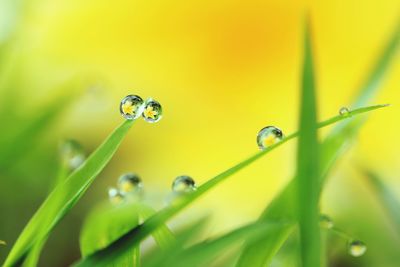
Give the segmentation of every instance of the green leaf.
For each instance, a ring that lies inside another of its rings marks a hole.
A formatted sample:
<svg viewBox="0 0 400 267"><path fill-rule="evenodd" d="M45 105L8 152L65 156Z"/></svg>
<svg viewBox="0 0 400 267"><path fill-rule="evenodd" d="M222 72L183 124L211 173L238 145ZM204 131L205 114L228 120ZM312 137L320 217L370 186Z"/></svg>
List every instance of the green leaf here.
<svg viewBox="0 0 400 267"><path fill-rule="evenodd" d="M46 238L55 226L76 203L82 196L97 176L111 159L114 154L133 123L133 121L125 121L97 148L87 160L62 183L57 186L50 194L28 223L16 242L6 260L3 266L10 266L17 265L23 259L31 248L36 242Z"/></svg>
<svg viewBox="0 0 400 267"><path fill-rule="evenodd" d="M400 235L400 212L399 214L400 206L400 201L396 197L395 193L383 183L381 178L375 173L369 170L364 169L363 173L364 173L367 180L371 186L377 196L392 222L396 229L398 234Z"/></svg>
<svg viewBox="0 0 400 267"><path fill-rule="evenodd" d="M347 149L351 144L359 129L365 121L357 119L342 122L335 127L323 142L320 150L321 154L320 169L321 173L320 178L321 188L330 170L335 165L336 161ZM376 63L371 73L362 87L354 103L354 106L364 105L373 98L382 83L384 75L392 62L397 51L400 37L400 24L397 24L395 31L385 48L381 56ZM276 232L275 237L266 237L265 239L255 243L246 245L238 262L238 267L243 267L252 266L256 267L268 265L275 254L277 250L271 250L268 248L277 246L276 240L282 244L281 240L285 240L291 231L289 232L282 230ZM295 191L294 181L296 181L296 176L284 189L266 208L259 219L260 221L274 219L293 217L294 208L293 207L293 195Z"/></svg>
<svg viewBox="0 0 400 267"><path fill-rule="evenodd" d="M297 162L297 177L296 181L297 195L298 207L297 205L299 226L300 232L301 265L307 267L320 267L320 243L319 220L319 211L318 207L319 197L319 146L317 136L317 118L314 73L310 27L308 20L305 27L303 71L300 116L300 127L298 143Z"/></svg>
<svg viewBox="0 0 400 267"><path fill-rule="evenodd" d="M108 203L105 203L94 209L86 219L80 234L80 246L82 255L85 256L93 253L98 250L102 249L106 247L131 229L139 224L139 209L137 203L122 203L119 205L112 205Z"/></svg>
<svg viewBox="0 0 400 267"><path fill-rule="evenodd" d="M298 136L298 133L294 133L287 136L279 142L257 153L225 171L216 176L198 188L197 190L175 202L170 206L163 209L152 216L142 224L135 228L105 249L97 252L82 260L77 266L88 266L87 264L95 262L110 261L119 257L121 253L138 244L155 230L175 215L184 208L224 180L255 161L281 145ZM322 122L318 124L318 128L324 127L339 121L351 118L351 116L356 115L387 106L385 105L377 105L369 107L353 110L348 117L338 115L328 120Z"/></svg>
<svg viewBox="0 0 400 267"><path fill-rule="evenodd" d="M220 237L213 240L207 240L181 251L177 256L163 262L158 267L167 267L171 266L178 267L185 267L189 266L193 267L200 266L208 266L219 256L245 239L252 240L258 240L260 233L267 234L273 234L276 230L281 228L283 224L277 223L252 223L254 224L247 225L234 230Z"/></svg>

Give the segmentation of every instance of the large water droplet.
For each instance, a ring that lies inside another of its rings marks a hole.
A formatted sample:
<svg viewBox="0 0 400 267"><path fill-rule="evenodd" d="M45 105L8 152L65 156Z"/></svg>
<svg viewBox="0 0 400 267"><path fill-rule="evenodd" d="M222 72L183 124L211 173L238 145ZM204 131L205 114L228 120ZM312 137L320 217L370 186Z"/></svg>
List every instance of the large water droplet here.
<svg viewBox="0 0 400 267"><path fill-rule="evenodd" d="M359 240L352 240L348 245L348 253L353 256L355 257L359 257L363 255L366 252L367 248L364 242L363 242Z"/></svg>
<svg viewBox="0 0 400 267"><path fill-rule="evenodd" d="M278 128L274 126L268 126L260 130L257 136L257 143L260 149L264 149L282 140L284 136L281 130Z"/></svg>
<svg viewBox="0 0 400 267"><path fill-rule="evenodd" d="M67 140L62 143L60 150L61 158L62 163L68 168L72 170L73 170L77 168L85 161L86 157L83 147L76 141L74 140Z"/></svg>
<svg viewBox="0 0 400 267"><path fill-rule="evenodd" d="M108 195L109 199L112 204L119 204L123 202L124 200L124 194L117 189L115 188L110 188L108 191Z"/></svg>
<svg viewBox="0 0 400 267"><path fill-rule="evenodd" d="M173 182L172 186L172 190L176 193L189 193L195 190L196 190L196 186L195 182L191 177L184 175L180 176L178 176Z"/></svg>
<svg viewBox="0 0 400 267"><path fill-rule="evenodd" d="M339 113L339 115L344 116L348 116L350 115L350 111L349 108L345 107L341 107L343 108L340 108Z"/></svg>
<svg viewBox="0 0 400 267"><path fill-rule="evenodd" d="M142 114L143 118L148 122L153 123L158 122L162 117L162 107L159 102L156 101L150 98L151 99L146 100L144 110Z"/></svg>
<svg viewBox="0 0 400 267"><path fill-rule="evenodd" d="M141 180L139 176L133 173L127 173L122 175L121 175L118 180L118 186L119 190L123 193L137 193L141 191L143 186L142 180Z"/></svg>
<svg viewBox="0 0 400 267"><path fill-rule="evenodd" d="M120 107L120 112L121 114L125 119L132 120L136 119L142 114L144 106L144 102L142 98L136 95L129 95L125 97L121 100Z"/></svg>
<svg viewBox="0 0 400 267"><path fill-rule="evenodd" d="M320 217L320 225L322 228L329 229L333 228L334 224L332 219L328 216L324 214L321 214Z"/></svg>

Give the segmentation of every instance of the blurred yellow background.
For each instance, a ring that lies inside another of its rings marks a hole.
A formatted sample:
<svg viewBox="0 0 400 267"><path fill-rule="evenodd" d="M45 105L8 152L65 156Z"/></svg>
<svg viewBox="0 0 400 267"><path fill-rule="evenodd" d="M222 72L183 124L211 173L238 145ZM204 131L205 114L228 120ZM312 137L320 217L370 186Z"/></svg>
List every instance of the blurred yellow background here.
<svg viewBox="0 0 400 267"><path fill-rule="evenodd" d="M162 104L165 114L161 122L150 125L141 120L137 122L110 164L79 204L85 206L106 198L107 187L114 185L118 176L125 171L136 171L143 179L146 191L156 205L161 206L175 176L189 174L200 184L257 151L256 134L264 126L275 125L288 134L297 129L299 84L302 44L301 19L308 7L311 15L315 52L320 120L336 115L340 107L349 105L399 20L400 2L396 0L373 0L289 1L209 1L104 0L30 1L25 4L2 0L3 13L10 15L12 23L2 25L2 39L12 36L14 40L12 72L18 73L24 98L35 103L45 103L61 93L57 85L73 77L89 75L100 78L101 89L88 92L60 119L49 135L56 139L76 138L90 153L122 119L118 109L120 99L130 93L154 98ZM385 175L389 184L400 194L400 183L395 174L399 173L400 129L398 122L400 114L400 59L398 55L386 77L378 97L372 104L391 103L390 108L374 112L363 129L355 149L340 164L341 170L334 172L330 184L322 208L337 215L350 196L358 199L359 178L345 179L355 169L350 166L355 162L366 162ZM265 206L291 177L295 166L295 142L291 142L252 165L219 186L191 208L196 215L201 211L214 214L213 232L225 230L256 218Z"/></svg>

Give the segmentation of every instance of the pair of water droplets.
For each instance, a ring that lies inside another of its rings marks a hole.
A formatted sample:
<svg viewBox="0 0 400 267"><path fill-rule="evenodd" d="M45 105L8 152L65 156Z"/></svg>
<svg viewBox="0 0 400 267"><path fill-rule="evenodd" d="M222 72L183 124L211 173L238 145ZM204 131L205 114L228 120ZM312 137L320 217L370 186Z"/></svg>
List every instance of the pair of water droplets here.
<svg viewBox="0 0 400 267"><path fill-rule="evenodd" d="M359 240L355 239L348 235L337 229L334 229L334 223L332 219L328 216L324 214L320 214L320 226L323 228L330 230L332 229L333 231L337 233L341 236L346 238L348 240L347 247L347 251L350 255L355 257L359 257L365 254L367 247L365 243Z"/></svg>
<svg viewBox="0 0 400 267"><path fill-rule="evenodd" d="M257 144L260 149L263 150L270 146L275 144L282 140L284 137L282 130L274 126L269 126L262 128L257 135ZM350 109L346 107L342 107L339 111L339 115L345 117L352 115Z"/></svg>
<svg viewBox="0 0 400 267"><path fill-rule="evenodd" d="M131 173L127 173L120 176L117 183L117 188L110 188L108 192L109 200L114 204L118 204L122 202L126 199L139 199L143 191L143 183L140 177L136 174ZM197 189L195 181L191 177L186 175L182 175L175 178L172 184L172 190L175 195L182 195L190 193Z"/></svg>
<svg viewBox="0 0 400 267"><path fill-rule="evenodd" d="M121 100L120 105L120 112L122 116L126 119L130 120L134 120L141 116L142 116L145 121L152 123L158 122L162 117L162 107L160 103L150 98L145 101L138 95L128 95Z"/></svg>

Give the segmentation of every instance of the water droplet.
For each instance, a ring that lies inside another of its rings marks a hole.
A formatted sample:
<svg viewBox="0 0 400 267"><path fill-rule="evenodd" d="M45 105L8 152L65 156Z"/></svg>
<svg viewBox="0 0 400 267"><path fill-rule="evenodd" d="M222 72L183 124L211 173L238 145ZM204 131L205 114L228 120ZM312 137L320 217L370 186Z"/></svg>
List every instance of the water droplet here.
<svg viewBox="0 0 400 267"><path fill-rule="evenodd" d="M329 216L322 214L320 216L320 225L322 228L329 229L333 228L334 224L332 219Z"/></svg>
<svg viewBox="0 0 400 267"><path fill-rule="evenodd" d="M350 111L349 108L345 107L341 107L343 108L340 108L339 113L339 115L344 116L348 116L350 115Z"/></svg>
<svg viewBox="0 0 400 267"><path fill-rule="evenodd" d="M189 193L195 190L196 190L196 186L195 182L191 177L184 175L180 176L178 176L173 182L172 186L172 190L176 193L180 193L178 194L185 193Z"/></svg>
<svg viewBox="0 0 400 267"><path fill-rule="evenodd" d="M142 114L143 118L148 122L153 123L158 122L162 117L162 108L159 102L156 101L150 98L146 101L143 113Z"/></svg>
<svg viewBox="0 0 400 267"><path fill-rule="evenodd" d="M125 119L132 120L136 119L142 114L144 106L144 103L142 98L136 95L129 95L125 97L121 100L120 107L120 112L121 114Z"/></svg>
<svg viewBox="0 0 400 267"><path fill-rule="evenodd" d="M348 253L353 256L355 257L359 257L363 255L366 252L367 248L364 242L363 242L359 240L352 240L348 245Z"/></svg>
<svg viewBox="0 0 400 267"><path fill-rule="evenodd" d="M257 143L259 147L261 150L266 148L282 140L284 136L281 130L278 128L274 126L268 126L260 130L257 136Z"/></svg>
<svg viewBox="0 0 400 267"><path fill-rule="evenodd" d="M137 193L142 190L143 185L141 180L139 176L135 174L131 173L127 173L120 176L118 180L118 186L119 190L123 193Z"/></svg>
<svg viewBox="0 0 400 267"><path fill-rule="evenodd" d="M62 163L70 169L73 170L77 168L85 161L86 157L83 148L77 141L73 140L67 140L62 143L60 150L61 158Z"/></svg>
<svg viewBox="0 0 400 267"><path fill-rule="evenodd" d="M117 189L115 188L110 188L108 191L108 193L109 199L112 204L119 204L123 202L124 200L124 194Z"/></svg>

